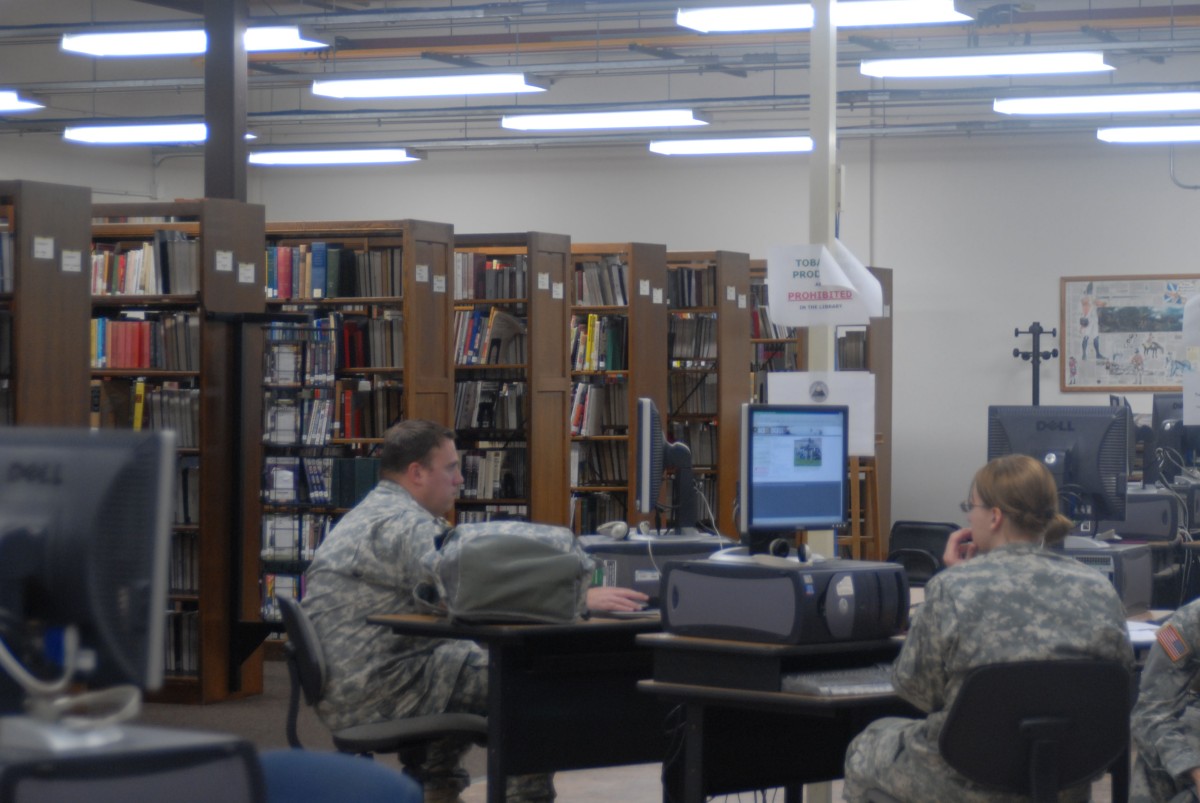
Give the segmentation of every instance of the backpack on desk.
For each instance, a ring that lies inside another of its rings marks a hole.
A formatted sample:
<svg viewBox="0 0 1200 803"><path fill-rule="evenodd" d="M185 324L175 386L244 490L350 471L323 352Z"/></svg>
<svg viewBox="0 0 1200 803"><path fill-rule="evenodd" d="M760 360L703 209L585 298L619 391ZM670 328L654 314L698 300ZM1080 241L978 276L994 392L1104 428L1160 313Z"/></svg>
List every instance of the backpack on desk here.
<svg viewBox="0 0 1200 803"><path fill-rule="evenodd" d="M426 578L416 591L418 601L427 608L433 604L453 621L563 623L575 621L587 612L587 595L593 564L568 528L513 520L458 525L447 533L438 549L426 555L422 562Z"/></svg>

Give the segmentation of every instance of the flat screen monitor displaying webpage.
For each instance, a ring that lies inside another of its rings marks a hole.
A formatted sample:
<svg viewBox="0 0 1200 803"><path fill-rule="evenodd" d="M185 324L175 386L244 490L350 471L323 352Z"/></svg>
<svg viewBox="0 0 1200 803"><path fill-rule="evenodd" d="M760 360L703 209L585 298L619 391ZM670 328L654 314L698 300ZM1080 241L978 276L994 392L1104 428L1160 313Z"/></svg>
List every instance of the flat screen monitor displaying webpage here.
<svg viewBox="0 0 1200 803"><path fill-rule="evenodd" d="M798 529L828 529L845 524L847 512L848 432L849 410L844 406L747 404L742 406L739 530L748 539L751 551L777 537L789 537Z"/></svg>

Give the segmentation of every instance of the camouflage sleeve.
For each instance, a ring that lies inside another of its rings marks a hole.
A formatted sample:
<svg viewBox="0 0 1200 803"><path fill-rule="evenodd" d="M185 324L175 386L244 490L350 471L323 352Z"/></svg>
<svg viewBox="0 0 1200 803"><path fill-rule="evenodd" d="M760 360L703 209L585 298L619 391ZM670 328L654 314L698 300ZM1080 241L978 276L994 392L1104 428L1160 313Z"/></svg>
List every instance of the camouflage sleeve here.
<svg viewBox="0 0 1200 803"><path fill-rule="evenodd" d="M903 646L893 668L893 683L900 696L926 713L942 709L945 704L945 694L949 679L946 660L956 637L956 617L953 602L944 590L944 585L935 578L926 586L925 601L916 612Z"/></svg>
<svg viewBox="0 0 1200 803"><path fill-rule="evenodd" d="M1200 644L1200 601L1195 601L1180 609L1160 630L1142 672L1138 698L1131 721L1131 730L1139 752L1148 760L1157 755L1159 765L1175 778L1179 778L1195 767L1200 767L1200 734L1195 727L1197 709L1200 705L1192 688L1200 673L1200 660L1195 651Z"/></svg>

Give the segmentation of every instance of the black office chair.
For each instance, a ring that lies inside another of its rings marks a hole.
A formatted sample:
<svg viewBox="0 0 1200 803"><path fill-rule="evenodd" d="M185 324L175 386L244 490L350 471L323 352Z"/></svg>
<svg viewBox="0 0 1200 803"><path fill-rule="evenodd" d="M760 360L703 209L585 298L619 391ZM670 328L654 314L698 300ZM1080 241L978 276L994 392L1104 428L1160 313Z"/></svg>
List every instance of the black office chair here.
<svg viewBox="0 0 1200 803"><path fill-rule="evenodd" d="M887 559L904 567L910 586L922 586L938 572L945 568L942 559L948 537L960 527L954 523L901 520L894 523L890 531L888 544L889 552Z"/></svg>
<svg viewBox="0 0 1200 803"><path fill-rule="evenodd" d="M1130 672L1116 661L1084 660L1008 662L978 668L967 674L939 735L939 751L945 761L967 779L997 791L1028 796L1035 803L1056 801L1060 790L1088 782L1106 770L1112 772L1112 803L1127 803L1129 784L1129 724L1133 690ZM867 793L869 803L900 803L893 797L875 789Z"/></svg>
<svg viewBox="0 0 1200 803"><path fill-rule="evenodd" d="M487 720L483 716L459 713L444 713L397 719L348 727L331 732L334 745L339 752L370 756L377 754L396 753L407 774L422 784L425 779L421 770L425 763L429 745L438 739L463 736L478 744L486 744ZM286 650L290 681L290 690L286 729L289 746L301 749L297 726L301 691L308 706L315 706L323 697L326 675L324 654L314 626L297 601L281 596L278 600L288 637Z"/></svg>

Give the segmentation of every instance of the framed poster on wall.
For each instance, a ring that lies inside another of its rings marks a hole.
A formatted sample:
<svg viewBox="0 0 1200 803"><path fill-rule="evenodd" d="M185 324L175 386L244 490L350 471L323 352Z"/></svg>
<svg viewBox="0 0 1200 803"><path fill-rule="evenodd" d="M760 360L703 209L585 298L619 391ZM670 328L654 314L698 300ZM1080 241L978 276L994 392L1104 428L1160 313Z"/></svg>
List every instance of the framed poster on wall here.
<svg viewBox="0 0 1200 803"><path fill-rule="evenodd" d="M1062 345L1060 368L1061 389L1065 392L1082 391L1104 392L1178 390L1182 385L1184 373L1193 370L1187 358L1183 337L1183 312L1186 301L1200 290L1200 276L1170 275L1065 277L1061 279L1060 341Z"/></svg>

